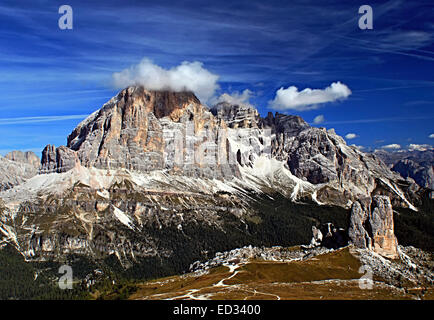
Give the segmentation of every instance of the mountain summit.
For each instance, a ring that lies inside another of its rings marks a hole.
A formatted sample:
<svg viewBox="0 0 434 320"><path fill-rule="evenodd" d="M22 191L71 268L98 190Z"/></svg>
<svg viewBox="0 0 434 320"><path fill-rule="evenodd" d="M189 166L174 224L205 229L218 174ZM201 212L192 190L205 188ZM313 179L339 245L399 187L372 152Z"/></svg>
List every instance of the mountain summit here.
<svg viewBox="0 0 434 320"><path fill-rule="evenodd" d="M218 147L223 150L228 148L226 140L219 139L218 125L217 120L192 92L149 91L141 87L130 87L123 90L109 101L99 110L95 112L76 127L68 137L67 147L59 150L47 149L42 158L42 170L46 172L56 171L60 172L70 170L78 160L85 167L107 168L125 168L142 172L149 172L153 170L169 169L193 175L199 175L203 174L221 176L226 175L233 176L237 172L232 172L230 167L220 166L221 162L213 160L207 161L206 157L207 149ZM56 157L48 159L45 155L49 152L56 153ZM200 156L197 156L199 148L205 148ZM190 152L197 151L194 158Z"/></svg>

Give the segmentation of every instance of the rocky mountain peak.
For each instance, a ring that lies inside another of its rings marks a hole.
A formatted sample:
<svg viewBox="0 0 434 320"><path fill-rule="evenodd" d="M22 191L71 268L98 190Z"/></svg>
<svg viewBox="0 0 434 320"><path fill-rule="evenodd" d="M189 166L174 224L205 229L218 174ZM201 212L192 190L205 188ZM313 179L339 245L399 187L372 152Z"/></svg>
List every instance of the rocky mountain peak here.
<svg viewBox="0 0 434 320"><path fill-rule="evenodd" d="M288 134L294 134L310 127L307 122L304 121L300 116L292 115L280 114L282 113L277 112L274 118L274 124L276 128L276 131L280 132L284 132Z"/></svg>
<svg viewBox="0 0 434 320"><path fill-rule="evenodd" d="M109 130L111 125L121 126L121 128L138 128L144 125L148 120L148 115L152 113L152 118L160 119L168 116L172 121L179 121L179 119L188 107L192 107L193 112L201 111L201 104L198 98L191 92L154 91L148 90L140 86L132 86L121 91L100 109L91 115L76 127L72 133L68 136L67 142L67 146L74 150L80 149L83 136L94 131L104 128ZM111 122L103 123L100 120L108 117L118 121L115 123Z"/></svg>
<svg viewBox="0 0 434 320"><path fill-rule="evenodd" d="M51 156L43 156L43 172L58 171L62 164L62 171L73 167L77 158L81 164L87 167L106 168L124 168L144 172L164 169L168 169L195 175L207 174L222 176L222 170L233 176L232 171L222 167L219 162L214 159L207 159L207 154L212 154L218 148L226 150L227 139L219 139L219 123L206 106L202 105L197 97L190 92L153 91L140 87L130 87L121 91L101 108L79 124L68 137L66 146L59 151L48 148L44 154ZM63 161L59 154L63 155L68 158ZM208 169L212 167L216 170Z"/></svg>
<svg viewBox="0 0 434 320"><path fill-rule="evenodd" d="M375 150L373 154L384 161L392 170L400 174L404 178L411 178L420 186L434 190L434 149L428 149L426 150L401 150L397 151Z"/></svg>
<svg viewBox="0 0 434 320"><path fill-rule="evenodd" d="M148 90L141 86L129 87L119 92L116 98L119 102L117 108L124 109L126 113L130 109L136 107L142 107L147 112L151 112L159 119L167 116L171 116L179 110L182 110L190 105L200 105L200 101L192 92L186 91L181 92L165 91Z"/></svg>
<svg viewBox="0 0 434 320"><path fill-rule="evenodd" d="M233 104L226 102L220 102L212 107L210 111L219 119L223 119L227 126L231 128L254 128L258 127L258 122L260 118L258 111L250 105L244 104Z"/></svg>

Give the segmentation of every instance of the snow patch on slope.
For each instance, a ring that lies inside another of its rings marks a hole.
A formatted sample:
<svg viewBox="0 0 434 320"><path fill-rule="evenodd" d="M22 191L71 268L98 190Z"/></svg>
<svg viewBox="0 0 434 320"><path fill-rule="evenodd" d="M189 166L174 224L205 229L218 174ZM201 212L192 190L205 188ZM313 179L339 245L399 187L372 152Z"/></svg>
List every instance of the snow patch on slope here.
<svg viewBox="0 0 434 320"><path fill-rule="evenodd" d="M134 227L133 223L129 217L122 211L118 208L112 205L113 209L113 212L115 216L121 223L125 225L131 229L134 229Z"/></svg>
<svg viewBox="0 0 434 320"><path fill-rule="evenodd" d="M315 187L314 185L295 176L285 167L284 162L262 155L255 160L252 168L248 167L240 167L243 179L240 183L252 188L254 190L261 191L261 186L266 186L270 188L274 188L289 196L293 201L297 200L302 193L309 193L313 195L315 191Z"/></svg>
<svg viewBox="0 0 434 320"><path fill-rule="evenodd" d="M417 212L419 210L413 206L406 198L400 189L396 187L388 181L384 179L380 178L380 180L384 183L389 186L389 188L393 191L408 205L410 209Z"/></svg>

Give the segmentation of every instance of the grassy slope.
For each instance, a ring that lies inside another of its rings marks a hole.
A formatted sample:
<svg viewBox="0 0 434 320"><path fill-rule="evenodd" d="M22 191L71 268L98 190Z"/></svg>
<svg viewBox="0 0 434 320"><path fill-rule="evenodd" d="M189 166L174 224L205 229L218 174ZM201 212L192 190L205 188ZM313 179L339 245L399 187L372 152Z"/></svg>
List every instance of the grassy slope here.
<svg viewBox="0 0 434 320"><path fill-rule="evenodd" d="M361 275L358 271L361 264L350 252L349 247L344 249L312 258L308 260L285 263L280 262L254 261L240 267L239 272L233 277L223 282L225 286L214 286L218 282L231 276L228 269L222 266L211 270L209 274L198 276L176 276L152 281L137 285L135 293L131 295L129 299L195 299L202 298L223 300L230 299L242 300L247 299L412 299L415 295L408 294L401 290L383 285L380 279L373 279L376 281L373 290L361 290L358 281ZM432 292L424 297L434 299Z"/></svg>

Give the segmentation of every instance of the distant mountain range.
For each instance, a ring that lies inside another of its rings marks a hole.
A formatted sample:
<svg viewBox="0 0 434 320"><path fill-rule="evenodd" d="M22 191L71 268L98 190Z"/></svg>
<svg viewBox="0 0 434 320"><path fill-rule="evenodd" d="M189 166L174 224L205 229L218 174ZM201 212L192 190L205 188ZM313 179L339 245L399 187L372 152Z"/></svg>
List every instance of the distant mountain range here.
<svg viewBox="0 0 434 320"><path fill-rule="evenodd" d="M403 178L411 178L420 186L434 190L434 148L428 148L425 150L409 150L393 151L377 150L373 153L380 158L394 171L399 173Z"/></svg>

